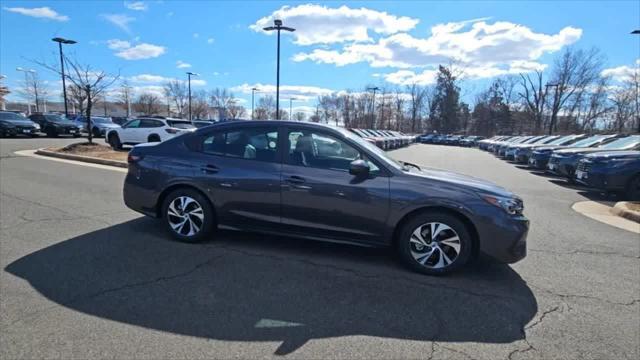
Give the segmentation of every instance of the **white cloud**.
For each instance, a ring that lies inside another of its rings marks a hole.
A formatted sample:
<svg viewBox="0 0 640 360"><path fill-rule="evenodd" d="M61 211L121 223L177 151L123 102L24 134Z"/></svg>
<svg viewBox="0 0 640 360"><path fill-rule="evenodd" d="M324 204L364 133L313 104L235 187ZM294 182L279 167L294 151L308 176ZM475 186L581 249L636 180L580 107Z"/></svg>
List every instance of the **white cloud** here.
<svg viewBox="0 0 640 360"><path fill-rule="evenodd" d="M249 28L257 32L264 32L263 27L272 26L274 19L282 19L285 26L296 28L292 35L298 45L326 44L353 41L360 42L371 41L369 31L379 34L387 35L410 30L416 26L420 20L403 16L397 16L382 12L365 8L353 9L346 6L335 8L312 4L306 4L293 7L284 6L270 15L260 19Z"/></svg>
<svg viewBox="0 0 640 360"><path fill-rule="evenodd" d="M307 101L322 95L330 95L334 90L311 86L280 85L280 92L281 100L285 97L294 97L301 100ZM230 90L234 92L238 92L246 94L251 94L251 88L258 88L260 94L266 94L275 95L277 86L269 84L260 84L262 83L251 84L245 83L241 85L233 87Z"/></svg>
<svg viewBox="0 0 640 360"><path fill-rule="evenodd" d="M178 60L176 63L176 67L181 69L184 68L188 68L192 67L192 65L188 63L181 61L183 60Z"/></svg>
<svg viewBox="0 0 640 360"><path fill-rule="evenodd" d="M620 82L626 81L630 79L638 70L637 68L630 66L622 65L624 66L620 66L606 69L601 72L602 76L610 76L614 80ZM636 65L640 65L640 59L636 60Z"/></svg>
<svg viewBox="0 0 640 360"><path fill-rule="evenodd" d="M199 33L193 33L193 38L199 38Z"/></svg>
<svg viewBox="0 0 640 360"><path fill-rule="evenodd" d="M127 1L124 1L124 6L128 9L138 11L145 11L149 8L148 7L146 3L142 1L135 1L131 2Z"/></svg>
<svg viewBox="0 0 640 360"><path fill-rule="evenodd" d="M124 14L102 14L101 16L105 19L125 32L130 33L129 23L135 21L135 18Z"/></svg>
<svg viewBox="0 0 640 360"><path fill-rule="evenodd" d="M127 60L140 60L158 57L166 52L166 48L162 46L146 43L142 43L132 46L129 42L116 39L108 40L108 46L112 49L117 51L115 55Z"/></svg>
<svg viewBox="0 0 640 360"><path fill-rule="evenodd" d="M144 86L133 86L132 89L132 95L135 96L143 93L147 93L152 94L156 96L161 99L165 99L166 98L164 90L164 87L160 85L146 85Z"/></svg>
<svg viewBox="0 0 640 360"><path fill-rule="evenodd" d="M107 44L110 49L115 50L120 50L127 49L131 47L130 43L127 41L116 39L109 39L111 40L107 40Z"/></svg>
<svg viewBox="0 0 640 360"><path fill-rule="evenodd" d="M213 38L208 38L207 41L208 44L213 44L215 41L215 39Z"/></svg>
<svg viewBox="0 0 640 360"><path fill-rule="evenodd" d="M172 81L180 81L185 83L188 81L185 79L179 79L152 74L140 74L129 77L129 80L134 83L149 84L163 84ZM206 86L207 82L201 79L191 79L191 86Z"/></svg>
<svg viewBox="0 0 640 360"><path fill-rule="evenodd" d="M69 20L69 16L59 14L54 10L48 7L31 8L17 7L3 7L7 11L12 12L28 16L47 19L64 22Z"/></svg>
<svg viewBox="0 0 640 360"><path fill-rule="evenodd" d="M172 17L174 14L174 12L167 12L166 15L168 17Z"/></svg>
<svg viewBox="0 0 640 360"><path fill-rule="evenodd" d="M376 44L362 44L354 43L344 46L341 51L334 50L316 49L308 53L299 53L293 56L294 61L310 60L319 63L325 63L343 66L360 62L367 62L373 67L387 67L404 68L436 66L441 63L459 62L469 66L485 66L492 63L533 62L546 53L553 52L578 40L581 36L583 30L570 27L566 27L556 34L551 35L535 32L524 26L508 22L496 22L490 25L483 20L471 23L467 21L456 23L439 24L432 27L430 36L426 38L417 38L405 33L396 34L380 39Z"/></svg>
<svg viewBox="0 0 640 360"><path fill-rule="evenodd" d="M191 85L194 86L206 86L207 82L205 80L199 79L191 79ZM186 83L186 80L185 81Z"/></svg>
<svg viewBox="0 0 640 360"><path fill-rule="evenodd" d="M218 76L221 74L218 72L214 72L213 74L214 76Z"/></svg>

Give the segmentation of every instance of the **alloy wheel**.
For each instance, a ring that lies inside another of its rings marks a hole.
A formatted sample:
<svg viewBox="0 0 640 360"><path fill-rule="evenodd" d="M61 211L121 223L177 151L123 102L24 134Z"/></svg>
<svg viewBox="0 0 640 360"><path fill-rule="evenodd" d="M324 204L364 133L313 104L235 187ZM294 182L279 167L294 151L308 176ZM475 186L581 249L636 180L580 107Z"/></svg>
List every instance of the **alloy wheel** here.
<svg viewBox="0 0 640 360"><path fill-rule="evenodd" d="M178 196L169 205L167 209L167 220L171 228L179 235L189 237L193 236L199 233L204 223L204 212L202 206L194 199L188 196Z"/></svg>
<svg viewBox="0 0 640 360"><path fill-rule="evenodd" d="M410 248L411 254L416 262L425 267L432 269L439 269L444 268L452 264L459 256L461 249L461 241L456 231L446 224L438 222L431 222L418 226L413 232L410 239Z"/></svg>

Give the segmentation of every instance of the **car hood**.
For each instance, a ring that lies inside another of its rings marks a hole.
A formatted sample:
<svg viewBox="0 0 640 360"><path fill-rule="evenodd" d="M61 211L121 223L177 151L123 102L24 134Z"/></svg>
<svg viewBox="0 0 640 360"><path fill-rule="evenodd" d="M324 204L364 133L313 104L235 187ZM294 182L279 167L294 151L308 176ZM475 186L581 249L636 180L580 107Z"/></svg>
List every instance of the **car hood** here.
<svg viewBox="0 0 640 360"><path fill-rule="evenodd" d="M462 186L479 192L506 197L514 197L515 195L506 189L492 182L466 175L439 169L422 167L420 171L413 171L407 174L415 176Z"/></svg>
<svg viewBox="0 0 640 360"><path fill-rule="evenodd" d="M592 154L585 155L584 158L592 160L604 160L615 159L632 158L636 158L640 159L640 151L618 150L620 151L603 151Z"/></svg>
<svg viewBox="0 0 640 360"><path fill-rule="evenodd" d="M35 126L35 123L31 121L27 120L2 120L9 123L12 125L17 126Z"/></svg>
<svg viewBox="0 0 640 360"><path fill-rule="evenodd" d="M549 151L563 148L563 146L557 145L537 145L534 150L539 151ZM576 148L579 149L581 148Z"/></svg>

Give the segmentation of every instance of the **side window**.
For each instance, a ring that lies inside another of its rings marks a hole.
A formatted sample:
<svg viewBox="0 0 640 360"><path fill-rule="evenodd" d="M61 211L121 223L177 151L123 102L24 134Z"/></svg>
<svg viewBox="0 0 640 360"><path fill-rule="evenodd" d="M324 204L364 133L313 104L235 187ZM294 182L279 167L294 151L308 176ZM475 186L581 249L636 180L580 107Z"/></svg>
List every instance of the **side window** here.
<svg viewBox="0 0 640 360"><path fill-rule="evenodd" d="M226 132L218 132L212 133L205 137L202 146L202 151L207 154L269 162L277 162L277 150L278 136L277 129L273 128L243 128L236 130L230 130Z"/></svg>
<svg viewBox="0 0 640 360"><path fill-rule="evenodd" d="M323 133L311 131L302 130L300 131L290 131L288 137L290 144L288 159L288 163L292 165L342 171L348 172L352 161L359 159L366 159L359 151L348 143L334 136ZM380 170L371 162L369 162L372 173Z"/></svg>
<svg viewBox="0 0 640 360"><path fill-rule="evenodd" d="M163 123L162 122L158 120L148 119L141 119L140 122L139 127L142 128L151 128L162 127L163 125Z"/></svg>
<svg viewBox="0 0 640 360"><path fill-rule="evenodd" d="M123 128L139 128L140 126L140 120L136 119L129 122L124 125Z"/></svg>

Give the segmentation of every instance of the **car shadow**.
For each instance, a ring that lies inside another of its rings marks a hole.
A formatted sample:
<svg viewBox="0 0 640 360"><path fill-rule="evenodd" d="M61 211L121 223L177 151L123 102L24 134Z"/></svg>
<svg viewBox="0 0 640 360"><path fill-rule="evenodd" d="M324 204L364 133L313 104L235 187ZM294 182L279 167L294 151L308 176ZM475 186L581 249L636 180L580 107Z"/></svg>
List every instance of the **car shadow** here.
<svg viewBox="0 0 640 360"><path fill-rule="evenodd" d="M446 277L430 277L410 272L396 262L387 249L372 249L271 236L220 232L215 240L199 244L186 244L168 240L161 223L154 219L139 218L69 239L27 255L9 264L5 271L29 282L31 286L48 299L67 308L105 319L172 333L214 339L236 341L277 341L282 343L274 352L278 355L291 353L312 339L357 335L399 339L462 342L507 343L525 338L523 328L537 313L537 301L524 280L510 266L479 261L468 266L462 271Z"/></svg>

